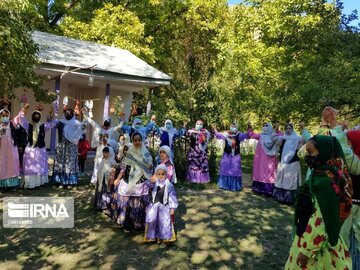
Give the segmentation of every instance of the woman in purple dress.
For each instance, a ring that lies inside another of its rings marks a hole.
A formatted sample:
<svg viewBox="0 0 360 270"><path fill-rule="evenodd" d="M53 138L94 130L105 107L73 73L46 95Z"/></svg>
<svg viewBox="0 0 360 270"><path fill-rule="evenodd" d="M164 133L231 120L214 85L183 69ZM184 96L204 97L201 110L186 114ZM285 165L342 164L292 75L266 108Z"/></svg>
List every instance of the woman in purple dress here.
<svg viewBox="0 0 360 270"><path fill-rule="evenodd" d="M244 141L245 139L249 139L249 134L239 132L236 124L232 124L230 127L230 130L223 133L219 133L216 129L214 129L216 138L224 141L225 143L224 153L220 162L220 172L218 180L218 185L220 189L222 189L234 191L238 191L242 189L242 170L241 165L240 146L240 142Z"/></svg>
<svg viewBox="0 0 360 270"><path fill-rule="evenodd" d="M56 121L48 121L44 123L40 122L42 114L40 110L36 110L32 112L30 124L25 117L25 110L22 109L14 120L18 124L22 126L26 132L28 139L28 145L26 146L23 158L23 170L25 181L25 188L30 189L41 186L48 183L48 157L46 149L45 140L45 135L47 131L48 131L56 125Z"/></svg>
<svg viewBox="0 0 360 270"><path fill-rule="evenodd" d="M145 242L155 242L155 241L168 243L176 241L176 237L171 216L174 215L174 212L178 205L177 199L174 187L167 178L167 167L164 165L158 165L155 171L156 177L151 179L150 188L152 188L151 197L151 201L146 211L146 221L144 239Z"/></svg>
<svg viewBox="0 0 360 270"><path fill-rule="evenodd" d="M206 183L210 181L209 168L208 163L207 148L209 140L211 135L210 132L203 128L203 123L201 120L197 120L195 128L188 130L186 135L190 137L190 148L188 154L187 172L186 175L187 180L194 183Z"/></svg>

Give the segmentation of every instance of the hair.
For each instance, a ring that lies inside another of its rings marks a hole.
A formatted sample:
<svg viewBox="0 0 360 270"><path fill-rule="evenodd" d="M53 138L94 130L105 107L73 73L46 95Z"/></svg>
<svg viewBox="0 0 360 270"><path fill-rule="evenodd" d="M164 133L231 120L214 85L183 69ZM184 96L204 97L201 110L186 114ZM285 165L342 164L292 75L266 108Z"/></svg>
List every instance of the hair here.
<svg viewBox="0 0 360 270"><path fill-rule="evenodd" d="M132 137L131 135L132 142L135 136L139 136L142 142L143 140L142 135L138 132L134 132L136 133L133 133Z"/></svg>
<svg viewBox="0 0 360 270"><path fill-rule="evenodd" d="M102 151L104 153L109 153L110 151L109 147L104 147Z"/></svg>

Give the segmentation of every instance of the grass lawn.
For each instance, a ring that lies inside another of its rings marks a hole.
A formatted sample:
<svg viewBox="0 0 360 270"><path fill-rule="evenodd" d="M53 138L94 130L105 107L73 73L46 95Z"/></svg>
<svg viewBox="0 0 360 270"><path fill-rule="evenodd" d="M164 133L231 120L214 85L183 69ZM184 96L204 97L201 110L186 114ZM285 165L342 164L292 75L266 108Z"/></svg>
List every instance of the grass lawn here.
<svg viewBox="0 0 360 270"><path fill-rule="evenodd" d="M203 186L197 186L181 183L177 185L177 193L180 205L176 213L176 225L178 241L170 246L154 244L143 244L143 235L138 233L125 233L100 212L96 212L92 207L92 197L93 187L88 185L89 179L82 180L76 189L68 190L53 188L38 189L33 191L23 190L1 194L1 199L5 196L73 196L75 200L75 226L71 229L6 229L0 226L0 269L126 269L249 269L270 270L283 269L291 243L293 210L290 206L280 205L272 199L254 195L250 189L251 156L243 156L244 189L241 193L218 190L215 183L210 183Z"/></svg>

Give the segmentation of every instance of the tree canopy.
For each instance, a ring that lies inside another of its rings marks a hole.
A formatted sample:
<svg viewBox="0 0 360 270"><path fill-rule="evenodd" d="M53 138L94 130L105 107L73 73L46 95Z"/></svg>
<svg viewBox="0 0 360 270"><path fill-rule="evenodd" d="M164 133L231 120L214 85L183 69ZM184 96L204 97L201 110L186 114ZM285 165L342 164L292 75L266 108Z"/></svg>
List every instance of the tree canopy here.
<svg viewBox="0 0 360 270"><path fill-rule="evenodd" d="M341 15L342 3L319 0L247 0L236 6L228 6L227 0L173 0L169 1L149 0L140 1L122 0L22 0L17 0L23 4L19 12L14 12L14 8L0 6L4 15L1 20L1 29L19 29L10 36L15 45L1 51L1 87L10 89L20 84L33 85L35 81L31 74L31 67L35 65L36 46L24 46L22 51L14 51L21 44L30 43L28 30L35 29L101 43L126 49L173 77L171 86L144 91L141 95L137 95L137 101L144 106L148 100L152 101L154 113L163 118L172 118L175 122L194 121L198 118L225 127L234 121L244 126L247 121L311 121L318 118L323 106L330 105L342 110L348 119L357 119L360 114L360 106L356 99L360 96L360 43L359 28L350 25L351 21L357 18L356 12L348 16ZM6 73L10 64L18 67L18 74L30 76L16 76L16 72ZM1 47L9 32L1 30ZM16 33L20 33L19 39L15 39ZM28 20L24 25L24 15ZM2 59L16 59L11 61Z"/></svg>

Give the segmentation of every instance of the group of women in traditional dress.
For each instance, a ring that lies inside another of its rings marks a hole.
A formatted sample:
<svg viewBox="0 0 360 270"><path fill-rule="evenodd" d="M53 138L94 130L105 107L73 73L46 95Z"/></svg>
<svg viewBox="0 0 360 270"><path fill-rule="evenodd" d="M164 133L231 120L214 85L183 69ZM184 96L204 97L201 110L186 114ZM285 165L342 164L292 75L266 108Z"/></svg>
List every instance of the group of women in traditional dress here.
<svg viewBox="0 0 360 270"><path fill-rule="evenodd" d="M270 122L264 123L260 133L256 133L250 125L245 133L239 132L237 124L231 124L229 131L220 132L213 126L210 131L204 128L204 123L198 119L194 128L186 130L185 126L179 129L174 128L171 120L166 120L164 126L159 128L153 120L144 126L140 118L134 118L132 125L126 125L122 122L111 128L111 118L105 118L101 125L97 124L83 110L84 122L77 121L73 109L64 109L64 119L59 120L51 119L41 123L42 114L40 110L33 111L30 120L25 119L26 106L11 120L10 110L0 109L0 188L17 189L20 185L20 173L24 174L25 188L33 188L46 184L48 180L47 152L45 146L45 133L52 128L58 128L58 138L51 182L64 187L77 185L79 176L78 153L78 142L84 140L85 130L88 124L93 126L95 132L90 144L97 149L91 183L95 184L94 207L107 213L112 220L126 231L133 230L143 230L145 242L171 242L176 240L174 225L174 213L178 205L174 186L177 181L174 160L174 142L177 137L189 136L190 144L187 158L186 175L187 180L194 183L206 183L210 181L208 158L207 154L209 141L213 137L224 142L224 151L221 159L218 180L219 188L234 191L242 190L242 175L240 143L248 138L258 140L253 162L252 191L257 194L271 196L278 201L291 204L295 202L295 223L296 233L285 269L360 269L360 187L358 183L360 175L360 130L344 131L344 126L337 122L338 111L330 107L323 109L322 124L317 136L312 137L303 124L299 124L300 136L296 133L292 124L286 124L284 134L280 131L278 126L273 127ZM158 134L161 142L156 158L153 159L147 147L147 137L150 132ZM305 160L309 169L303 184L298 151L305 143L307 153ZM24 144L19 139L22 135L19 130L26 133L26 146L22 152L17 147ZM118 142L113 139L116 130L121 134ZM19 155L23 155L21 163Z"/></svg>

